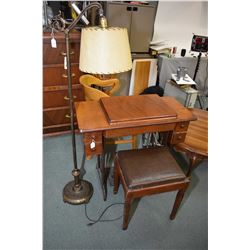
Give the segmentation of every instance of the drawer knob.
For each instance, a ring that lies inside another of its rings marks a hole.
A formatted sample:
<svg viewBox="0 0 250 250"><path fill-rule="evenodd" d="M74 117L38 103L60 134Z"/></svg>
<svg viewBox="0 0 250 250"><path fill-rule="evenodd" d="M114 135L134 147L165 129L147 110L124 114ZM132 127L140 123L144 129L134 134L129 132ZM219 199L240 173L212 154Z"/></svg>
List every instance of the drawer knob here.
<svg viewBox="0 0 250 250"><path fill-rule="evenodd" d="M182 135L178 135L177 139L180 140L182 139Z"/></svg>
<svg viewBox="0 0 250 250"><path fill-rule="evenodd" d="M68 96L64 96L64 100L69 100L70 98ZM72 97L75 99L78 97L74 96Z"/></svg>
<svg viewBox="0 0 250 250"><path fill-rule="evenodd" d="M70 119L71 117L71 115L67 114L66 113L65 117ZM74 118L76 116L74 113Z"/></svg>
<svg viewBox="0 0 250 250"><path fill-rule="evenodd" d="M182 128L186 127L186 124L183 124L183 123L179 126Z"/></svg>
<svg viewBox="0 0 250 250"><path fill-rule="evenodd" d="M63 79L64 78L68 78L69 77L65 74L62 74ZM73 73L72 72L71 77L75 77L75 74Z"/></svg>
<svg viewBox="0 0 250 250"><path fill-rule="evenodd" d="M67 55L66 52L62 52L60 53L62 56L66 56ZM73 51L71 51L70 54L71 55L75 54L75 52Z"/></svg>

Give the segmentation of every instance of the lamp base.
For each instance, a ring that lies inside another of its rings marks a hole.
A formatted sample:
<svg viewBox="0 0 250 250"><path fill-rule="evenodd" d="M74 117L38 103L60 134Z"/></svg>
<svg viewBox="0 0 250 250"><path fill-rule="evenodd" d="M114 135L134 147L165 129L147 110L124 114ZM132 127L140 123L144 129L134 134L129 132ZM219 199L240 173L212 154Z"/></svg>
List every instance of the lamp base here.
<svg viewBox="0 0 250 250"><path fill-rule="evenodd" d="M63 201L73 205L85 204L88 203L93 194L93 187L91 183L85 180L80 180L80 188L76 189L74 188L75 186L75 181L72 181L70 182L64 187L63 192Z"/></svg>

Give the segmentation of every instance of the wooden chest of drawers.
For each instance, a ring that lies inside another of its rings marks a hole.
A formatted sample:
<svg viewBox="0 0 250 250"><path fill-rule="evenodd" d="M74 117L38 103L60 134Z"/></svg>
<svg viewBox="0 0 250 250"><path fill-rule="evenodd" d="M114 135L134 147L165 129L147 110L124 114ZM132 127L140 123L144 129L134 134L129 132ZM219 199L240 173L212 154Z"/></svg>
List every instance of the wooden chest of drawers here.
<svg viewBox="0 0 250 250"><path fill-rule="evenodd" d="M64 67L64 62L66 55L66 46L64 33L60 32L55 34L55 38L57 43L57 48L51 48L51 38L50 33L43 32L43 37L43 135L55 135L70 132L70 122L69 113L70 115L68 96L68 88L67 71ZM73 95L75 101L79 101L83 100L83 91L82 87L79 83L79 77L84 73L79 71L80 34L80 32L72 32L70 35L70 42L72 78ZM75 126L77 127L76 119L75 121Z"/></svg>

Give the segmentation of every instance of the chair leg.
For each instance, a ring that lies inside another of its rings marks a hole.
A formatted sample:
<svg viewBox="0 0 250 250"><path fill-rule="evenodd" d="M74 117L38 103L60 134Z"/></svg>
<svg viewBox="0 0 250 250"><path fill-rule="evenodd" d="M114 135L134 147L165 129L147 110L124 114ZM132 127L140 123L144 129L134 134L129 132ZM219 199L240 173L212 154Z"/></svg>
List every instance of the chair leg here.
<svg viewBox="0 0 250 250"><path fill-rule="evenodd" d="M189 163L188 170L186 174L187 177L190 177L193 169L194 169L195 166L197 161L197 157L194 155L190 157L192 158L189 159Z"/></svg>
<svg viewBox="0 0 250 250"><path fill-rule="evenodd" d="M198 155L191 155L189 158L189 165L188 170L186 174L187 177L191 177L191 175L195 167L199 165L198 164L202 161L202 158L197 156Z"/></svg>
<svg viewBox="0 0 250 250"><path fill-rule="evenodd" d="M116 194L117 194L119 188L120 182L120 178L118 173L118 169L115 163L114 170L114 184L113 193Z"/></svg>
<svg viewBox="0 0 250 250"><path fill-rule="evenodd" d="M132 198L130 194L128 192L125 196L124 212L123 219L123 230L126 230L128 226L129 220L129 214L131 206L132 200Z"/></svg>
<svg viewBox="0 0 250 250"><path fill-rule="evenodd" d="M175 202L171 213L170 218L171 220L175 219L176 214L183 198L186 188L184 189L179 190L176 196Z"/></svg>

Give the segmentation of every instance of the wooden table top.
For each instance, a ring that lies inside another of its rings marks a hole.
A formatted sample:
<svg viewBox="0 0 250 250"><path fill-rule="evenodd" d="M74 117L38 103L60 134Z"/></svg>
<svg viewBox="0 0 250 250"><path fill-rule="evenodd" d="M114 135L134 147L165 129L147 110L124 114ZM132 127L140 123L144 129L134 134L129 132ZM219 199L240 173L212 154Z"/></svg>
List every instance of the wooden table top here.
<svg viewBox="0 0 250 250"><path fill-rule="evenodd" d="M189 151L193 153L199 154L199 155L207 157L208 155L208 112L204 110L198 109L190 109L192 112L197 118L197 120L190 122L187 132L187 134L184 142L177 144L178 148Z"/></svg>
<svg viewBox="0 0 250 250"><path fill-rule="evenodd" d="M108 121L111 124L130 121L141 120L153 119L162 118L176 118L177 114L171 107L162 100L162 98L155 94L148 94L150 95L126 96L117 96L111 97L101 98L100 101L106 113Z"/></svg>
<svg viewBox="0 0 250 250"><path fill-rule="evenodd" d="M176 117L170 117L150 119L140 120L126 121L119 123L111 124L109 123L104 110L100 101L91 101L75 102L75 106L79 130L83 133L88 132L109 130L119 128L133 127L149 125L160 124L173 123L185 121L191 121L196 119L192 112L179 103L175 98L171 97L161 97L162 102L163 106L165 104L172 110L176 113ZM108 98L113 98L112 96Z"/></svg>

